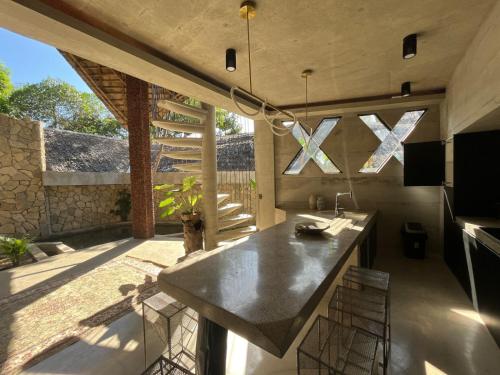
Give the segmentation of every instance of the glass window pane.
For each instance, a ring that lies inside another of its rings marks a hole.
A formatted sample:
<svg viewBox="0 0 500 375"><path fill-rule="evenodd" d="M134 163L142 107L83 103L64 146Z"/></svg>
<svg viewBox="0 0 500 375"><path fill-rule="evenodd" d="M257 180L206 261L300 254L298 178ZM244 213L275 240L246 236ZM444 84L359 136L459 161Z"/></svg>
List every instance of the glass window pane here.
<svg viewBox="0 0 500 375"><path fill-rule="evenodd" d="M404 156L402 143L411 133L415 128L418 122L425 112L425 110L411 111L405 112L401 118L391 131L375 114L367 115L359 115L360 119L368 126L382 143L379 146L359 171L361 173L378 173L393 156L404 166Z"/></svg>
<svg viewBox="0 0 500 375"><path fill-rule="evenodd" d="M320 148L320 146L328 136L339 121L339 118L325 118L319 125L311 137L306 130L303 125L297 122L293 127L292 134L302 147L299 152L284 172L287 175L296 175L300 173L310 159L313 159L315 162L325 174L334 174L341 173L340 171L329 158Z"/></svg>

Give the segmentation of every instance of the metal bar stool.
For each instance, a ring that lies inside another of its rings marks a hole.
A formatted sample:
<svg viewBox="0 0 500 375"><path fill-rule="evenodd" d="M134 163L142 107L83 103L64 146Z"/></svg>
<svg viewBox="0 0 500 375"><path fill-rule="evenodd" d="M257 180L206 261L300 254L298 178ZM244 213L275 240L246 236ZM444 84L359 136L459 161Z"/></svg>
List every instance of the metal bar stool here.
<svg viewBox="0 0 500 375"><path fill-rule="evenodd" d="M380 293L376 293L369 291L353 289L338 285L329 304L328 313L329 319L349 327L353 327L364 332L377 336L380 340L382 346L383 358L382 364L385 374L387 367L388 358L387 331L387 325L386 296Z"/></svg>
<svg viewBox="0 0 500 375"><path fill-rule="evenodd" d="M192 372L186 369L172 361L168 359L161 355L157 360L148 367L141 375L194 375Z"/></svg>
<svg viewBox="0 0 500 375"><path fill-rule="evenodd" d="M343 276L343 285L348 288L366 291L369 292L381 294L386 297L387 326L386 327L387 332L386 336L387 338L386 353L384 353L384 361L387 366L390 355L392 334L391 336L390 304L390 291L391 287L390 280L390 274L382 271L375 270L353 266L350 266ZM387 371L385 367L383 371Z"/></svg>
<svg viewBox="0 0 500 375"><path fill-rule="evenodd" d="M343 325L337 322L328 319L322 316L318 316L312 326L299 346L297 350L298 375L309 375L326 374L333 375L337 374L362 375L369 375L373 374L376 368L375 363L376 352L379 339L375 336L357 329Z"/></svg>
<svg viewBox="0 0 500 375"><path fill-rule="evenodd" d="M198 317L195 311L177 301L165 293L161 292L148 298L142 302L144 353L144 365L146 369L151 361L149 357L152 355L148 351L149 340L155 337L147 337L154 333L157 344L161 343L165 348L161 354L167 359L184 368L190 371L195 368L195 354ZM157 350L152 350L155 354L153 358L156 360L158 355Z"/></svg>

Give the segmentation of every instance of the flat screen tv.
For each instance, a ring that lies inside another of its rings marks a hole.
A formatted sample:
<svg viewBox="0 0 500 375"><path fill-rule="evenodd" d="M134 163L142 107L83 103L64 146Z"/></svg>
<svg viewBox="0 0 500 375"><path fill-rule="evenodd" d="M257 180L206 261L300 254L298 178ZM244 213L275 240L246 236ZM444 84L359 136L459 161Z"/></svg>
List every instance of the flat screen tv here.
<svg viewBox="0 0 500 375"><path fill-rule="evenodd" d="M441 141L434 141L432 142L412 143L404 144L404 186L441 186L445 178L445 148Z"/></svg>

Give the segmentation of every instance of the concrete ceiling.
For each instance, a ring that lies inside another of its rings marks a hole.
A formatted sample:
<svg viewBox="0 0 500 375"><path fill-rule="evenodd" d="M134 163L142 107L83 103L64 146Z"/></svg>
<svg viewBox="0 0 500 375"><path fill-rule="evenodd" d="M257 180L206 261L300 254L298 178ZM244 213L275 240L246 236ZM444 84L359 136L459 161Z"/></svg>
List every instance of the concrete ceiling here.
<svg viewBox="0 0 500 375"><path fill-rule="evenodd" d="M455 67L495 0L421 0L417 1L383 0L372 1L358 0L316 0L298 1L282 0L257 1L258 15L251 23L253 78L254 93L278 105L304 103L304 82L299 73L306 68L311 68L316 72L310 79L310 103L393 94L399 92L402 81L412 81L414 92L445 88ZM235 85L248 89L248 74L246 44L246 22L238 17L239 0L182 1L174 0L129 0L118 5L115 0L64 0L56 3L65 3L89 19L93 19L195 69L228 86ZM401 57L402 38L409 33L419 33L418 56L405 62ZM236 48L238 55L238 70L233 73L226 72L224 67L225 49Z"/></svg>

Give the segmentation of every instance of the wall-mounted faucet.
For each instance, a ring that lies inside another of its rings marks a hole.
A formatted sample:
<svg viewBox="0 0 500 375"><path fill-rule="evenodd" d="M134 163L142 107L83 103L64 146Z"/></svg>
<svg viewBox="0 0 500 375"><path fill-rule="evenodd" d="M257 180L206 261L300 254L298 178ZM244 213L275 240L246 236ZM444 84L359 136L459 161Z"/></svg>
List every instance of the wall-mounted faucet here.
<svg viewBox="0 0 500 375"><path fill-rule="evenodd" d="M348 191L350 192L340 192L336 193L335 205L335 209L334 213L335 217L338 217L339 215L339 210L342 210L342 214L344 210L345 209L338 206L339 198L339 197L347 195L352 199L352 191Z"/></svg>

